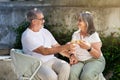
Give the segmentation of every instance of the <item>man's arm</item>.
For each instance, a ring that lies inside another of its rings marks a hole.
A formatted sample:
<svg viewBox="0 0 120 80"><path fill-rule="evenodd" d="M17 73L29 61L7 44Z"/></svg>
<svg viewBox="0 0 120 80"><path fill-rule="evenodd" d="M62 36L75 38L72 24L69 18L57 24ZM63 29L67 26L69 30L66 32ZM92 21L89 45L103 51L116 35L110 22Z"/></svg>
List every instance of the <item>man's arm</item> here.
<svg viewBox="0 0 120 80"><path fill-rule="evenodd" d="M61 52L58 53L61 54L61 55L66 57L69 58L72 56L70 55L74 53L71 52L74 52L74 47L75 47L72 43L71 48L72 49L68 50L66 49L61 51ZM59 45L61 44L56 44L51 47L54 47L61 46ZM67 43L67 44L71 44L69 43L71 42Z"/></svg>
<svg viewBox="0 0 120 80"><path fill-rule="evenodd" d="M32 51L45 55L49 55L58 53L64 50L70 50L70 48L71 44L67 44L65 45L57 46L50 48L48 48L41 46L34 50Z"/></svg>

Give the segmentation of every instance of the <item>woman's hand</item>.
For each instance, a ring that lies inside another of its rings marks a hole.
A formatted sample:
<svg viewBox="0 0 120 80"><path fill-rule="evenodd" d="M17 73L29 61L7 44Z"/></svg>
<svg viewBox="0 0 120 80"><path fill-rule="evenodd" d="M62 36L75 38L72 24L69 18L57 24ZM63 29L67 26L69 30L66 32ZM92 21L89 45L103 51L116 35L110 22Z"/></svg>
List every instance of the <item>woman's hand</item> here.
<svg viewBox="0 0 120 80"><path fill-rule="evenodd" d="M85 41L79 41L78 43L80 47L87 50L90 49L91 45L91 44Z"/></svg>
<svg viewBox="0 0 120 80"><path fill-rule="evenodd" d="M60 53L60 54L69 58L70 58L70 54L75 52L75 45L69 42L70 43L65 44L70 47L67 49L65 46L64 48Z"/></svg>
<svg viewBox="0 0 120 80"><path fill-rule="evenodd" d="M74 64L78 63L78 59L76 58L74 54L72 54L69 59L70 61L70 65L74 65Z"/></svg>

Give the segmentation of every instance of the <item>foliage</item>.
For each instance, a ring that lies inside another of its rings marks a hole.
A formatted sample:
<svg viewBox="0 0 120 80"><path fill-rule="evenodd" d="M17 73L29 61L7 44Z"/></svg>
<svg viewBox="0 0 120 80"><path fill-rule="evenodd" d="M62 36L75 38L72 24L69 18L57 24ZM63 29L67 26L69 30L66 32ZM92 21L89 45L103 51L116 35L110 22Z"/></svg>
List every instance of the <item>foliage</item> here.
<svg viewBox="0 0 120 80"><path fill-rule="evenodd" d="M106 65L104 73L105 75L110 77L111 79L109 80L119 80L120 74L120 63L119 65L120 59L120 35L119 37L115 37L112 35L105 37L101 37L103 43L102 50L103 53L105 57L106 61Z"/></svg>
<svg viewBox="0 0 120 80"><path fill-rule="evenodd" d="M106 66L104 72L105 77L109 77L108 80L119 80L120 74L120 63L119 65L120 59L120 36L116 37L115 37L112 35L106 37L102 36L101 35L102 44L103 42L102 51L104 56L106 60ZM71 37L73 33L75 30L70 31L66 31L66 29L64 28L58 31L59 30L52 30L57 26L55 25L50 25L46 24L45 27L46 28L51 32L56 39L61 45L65 44L71 40ZM16 48L22 48L21 43L21 35L26 28L27 26L28 28L29 23L27 22L22 22L20 25L15 31L17 35L16 38L16 42L14 46ZM64 57L59 54L55 55L59 58L60 58L68 62L69 60L65 57Z"/></svg>
<svg viewBox="0 0 120 80"><path fill-rule="evenodd" d="M65 27L59 30L59 32L56 28L56 30L52 30L57 26L55 25L45 25L45 28L49 30L53 35L58 42L58 43L62 45L67 43L67 42L71 41L71 37L73 33L75 30L71 30L71 31L66 30L66 28Z"/></svg>
<svg viewBox="0 0 120 80"><path fill-rule="evenodd" d="M16 41L14 45L14 48L17 48L22 49L21 38L21 36L24 31L29 25L29 23L25 21L24 21L18 26L19 27L15 29L15 33L17 34L16 39Z"/></svg>

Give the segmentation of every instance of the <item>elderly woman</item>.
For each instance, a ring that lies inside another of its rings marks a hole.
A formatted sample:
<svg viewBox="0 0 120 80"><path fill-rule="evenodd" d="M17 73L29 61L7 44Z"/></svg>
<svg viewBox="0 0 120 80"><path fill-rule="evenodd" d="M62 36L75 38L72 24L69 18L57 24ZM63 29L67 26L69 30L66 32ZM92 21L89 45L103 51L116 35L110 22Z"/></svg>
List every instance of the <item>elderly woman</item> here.
<svg viewBox="0 0 120 80"><path fill-rule="evenodd" d="M99 73L100 75L103 71L105 67L105 60L101 51L102 43L98 34L95 29L93 21L93 18L90 12L84 12L80 13L78 20L78 31L74 32L73 36L72 37L72 41L76 41L77 44L76 45L75 53L73 55L77 56L76 57L76 61L75 59L73 60L71 55L71 57L70 61L72 62L70 63L74 65L71 66L71 70L69 80L100 80L98 79Z"/></svg>

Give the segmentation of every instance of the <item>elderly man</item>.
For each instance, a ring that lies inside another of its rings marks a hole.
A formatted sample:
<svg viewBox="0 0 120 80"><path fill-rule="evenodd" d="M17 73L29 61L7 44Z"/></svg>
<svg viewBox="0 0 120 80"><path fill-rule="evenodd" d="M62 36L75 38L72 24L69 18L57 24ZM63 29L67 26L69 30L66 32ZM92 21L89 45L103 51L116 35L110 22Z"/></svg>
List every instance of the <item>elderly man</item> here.
<svg viewBox="0 0 120 80"><path fill-rule="evenodd" d="M57 41L56 41L52 35L48 30L44 28L44 22L45 22L43 13L39 10L36 8L32 10L30 10L27 14L27 19L30 23L29 27L26 29L22 35L22 44L24 53L28 54L37 58L38 58L43 61L43 63L37 74L37 77L38 75L39 79L44 80L68 80L69 76L70 69L70 65L64 61L56 58L55 56L54 58L54 54L55 54L62 51L66 50L70 50L71 46L73 47L72 44L68 44L60 46ZM70 57L70 54L63 54L61 55L67 55L65 56Z"/></svg>

